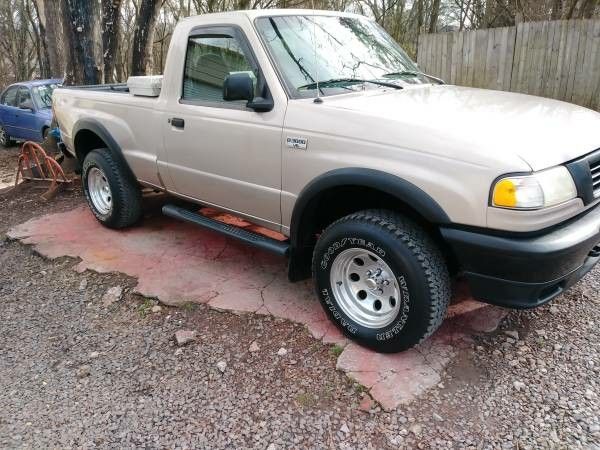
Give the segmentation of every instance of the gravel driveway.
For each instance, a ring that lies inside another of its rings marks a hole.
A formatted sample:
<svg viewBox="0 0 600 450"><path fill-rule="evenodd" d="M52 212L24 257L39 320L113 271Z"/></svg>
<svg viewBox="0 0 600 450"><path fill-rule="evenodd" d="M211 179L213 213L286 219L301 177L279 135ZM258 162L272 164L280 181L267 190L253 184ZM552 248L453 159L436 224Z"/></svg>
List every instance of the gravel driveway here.
<svg viewBox="0 0 600 450"><path fill-rule="evenodd" d="M443 383L410 405L388 413L369 403L360 387L335 370L336 350L313 339L303 328L286 321L256 315L223 313L200 306L155 308L154 302L128 292L134 281L118 274L77 273L71 269L75 259L45 260L20 243L0 241L0 448L298 448L600 448L600 345L597 338L600 321L600 272L598 268L568 293L549 305L533 311L511 312L498 332L478 338L472 351L457 359L443 376ZM28 189L10 198L0 198L0 233L28 218L52 211L71 209L82 202L79 191L64 193L48 205L37 199L39 191ZM179 347L172 338L179 329L198 330L196 340ZM102 300L108 290L117 286L124 288L121 300L112 303ZM0 159L10 157L2 150Z"/></svg>

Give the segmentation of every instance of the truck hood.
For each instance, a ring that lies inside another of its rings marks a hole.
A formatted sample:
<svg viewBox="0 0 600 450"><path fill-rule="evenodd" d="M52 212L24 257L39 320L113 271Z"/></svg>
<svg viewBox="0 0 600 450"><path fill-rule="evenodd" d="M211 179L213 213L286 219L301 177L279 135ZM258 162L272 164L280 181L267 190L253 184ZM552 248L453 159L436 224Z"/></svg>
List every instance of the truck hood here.
<svg viewBox="0 0 600 450"><path fill-rule="evenodd" d="M325 107L352 111L376 119L382 123L394 122L393 127L398 132L395 137L399 144L419 150L441 153L446 147L447 155L454 155L462 159L476 156L479 161L485 161L487 154L490 163L501 158L518 157L533 170L540 170L572 160L600 148L600 114L588 109L564 102L521 94L446 85L413 86L393 91L373 90L357 95L353 94L328 97L324 103Z"/></svg>

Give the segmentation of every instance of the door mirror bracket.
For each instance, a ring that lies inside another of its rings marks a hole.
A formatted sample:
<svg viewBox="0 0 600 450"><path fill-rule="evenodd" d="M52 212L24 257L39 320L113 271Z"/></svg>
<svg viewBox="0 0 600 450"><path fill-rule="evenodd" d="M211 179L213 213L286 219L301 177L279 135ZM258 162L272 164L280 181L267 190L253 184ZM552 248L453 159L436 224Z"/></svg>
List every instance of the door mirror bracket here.
<svg viewBox="0 0 600 450"><path fill-rule="evenodd" d="M271 98L257 97L247 103L247 107L256 111L257 112L267 112L272 110L274 106L274 102Z"/></svg>

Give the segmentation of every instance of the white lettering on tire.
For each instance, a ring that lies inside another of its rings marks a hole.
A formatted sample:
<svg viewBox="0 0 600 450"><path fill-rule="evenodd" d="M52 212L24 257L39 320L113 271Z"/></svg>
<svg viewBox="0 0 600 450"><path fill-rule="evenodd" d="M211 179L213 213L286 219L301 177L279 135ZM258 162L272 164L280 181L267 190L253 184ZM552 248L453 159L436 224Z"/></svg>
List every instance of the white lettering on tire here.
<svg viewBox="0 0 600 450"><path fill-rule="evenodd" d="M336 321L338 321L342 327L344 327L348 332L352 334L356 334L358 330L355 326L346 320L340 313L332 300L330 295L328 289L323 289L321 293L323 297L323 301L327 304L327 307L331 312Z"/></svg>
<svg viewBox="0 0 600 450"><path fill-rule="evenodd" d="M399 317L392 328L376 335L377 341L385 341L393 338L402 331L406 324L410 310L410 295L407 283L404 274L398 278L401 294L401 307ZM320 264L321 270L326 270L334 254L345 247L364 247L384 258L386 254L385 250L373 243L360 238L346 237L332 243L322 257ZM358 332L356 326L349 322L341 315L332 299L328 289L322 289L321 293L324 301L335 320L344 328L354 335Z"/></svg>
<svg viewBox="0 0 600 450"><path fill-rule="evenodd" d="M375 244L369 241L365 241L364 239L358 238L348 237L350 238L344 238L339 241L336 241L328 247L327 251L323 255L320 265L322 269L327 269L330 260L333 254L340 249L346 247L349 243L351 247L363 247L368 249L376 253L381 257L385 257L386 253L383 249Z"/></svg>
<svg viewBox="0 0 600 450"><path fill-rule="evenodd" d="M402 297L401 301L402 305L399 318L391 329L384 332L376 334L376 339L379 341L385 341L391 339L401 331L404 327L408 319L408 315L410 310L410 296L407 283L404 276L400 276L398 279L400 285L400 289Z"/></svg>

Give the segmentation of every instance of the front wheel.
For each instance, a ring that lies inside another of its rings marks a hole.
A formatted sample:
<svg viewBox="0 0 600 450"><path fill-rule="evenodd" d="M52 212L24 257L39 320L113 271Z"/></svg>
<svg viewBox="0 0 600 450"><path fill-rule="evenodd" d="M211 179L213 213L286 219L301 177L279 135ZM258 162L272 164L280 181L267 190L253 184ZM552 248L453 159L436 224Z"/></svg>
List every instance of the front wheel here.
<svg viewBox="0 0 600 450"><path fill-rule="evenodd" d="M450 298L450 278L445 261L440 251L429 235L415 223L400 215L389 211L379 210L358 212L345 217L330 225L319 238L313 256L313 273L319 298L328 316L346 335L360 344L380 352L389 353L403 351L419 343L432 334L442 323Z"/></svg>
<svg viewBox="0 0 600 450"><path fill-rule="evenodd" d="M7 148L12 147L15 143L10 137L8 133L3 126L0 126L0 146Z"/></svg>

